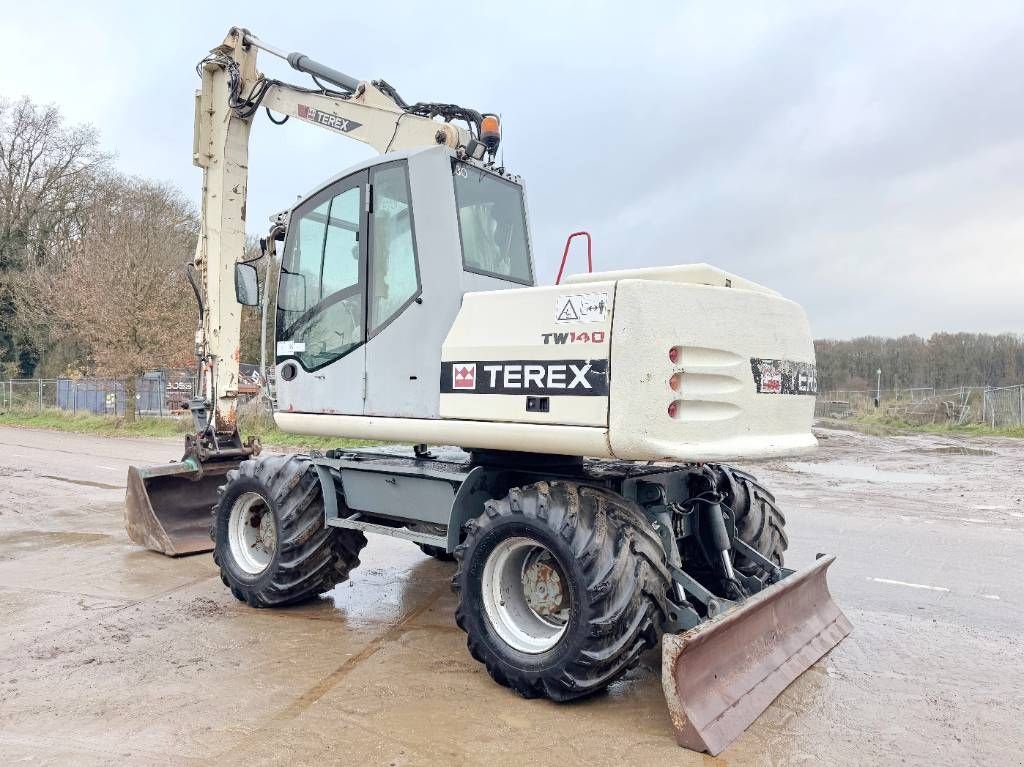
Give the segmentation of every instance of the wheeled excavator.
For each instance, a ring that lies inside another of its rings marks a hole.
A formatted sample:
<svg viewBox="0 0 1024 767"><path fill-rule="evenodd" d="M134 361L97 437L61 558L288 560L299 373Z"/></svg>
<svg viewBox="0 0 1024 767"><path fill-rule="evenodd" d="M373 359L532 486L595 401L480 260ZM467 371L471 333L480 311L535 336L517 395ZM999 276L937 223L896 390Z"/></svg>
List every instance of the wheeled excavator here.
<svg viewBox="0 0 1024 767"><path fill-rule="evenodd" d="M785 567L786 522L771 493L751 475L722 461L800 454L813 449L814 352L806 316L797 304L756 283L701 263L574 275L561 284L538 286L522 179L497 162L501 128L498 116L444 103L408 103L385 81L360 81L302 55L275 49L243 28L235 28L198 66L193 162L203 170L202 227L190 275L201 308L196 343L201 389L190 405L195 424L181 462L130 469L125 521L131 540L171 556L210 550L232 595L254 607L280 607L316 597L350 577L369 532L411 541L433 556L455 559L456 622L466 634L469 651L498 683L524 696L566 701L598 692L636 665L643 651L661 646L663 687L678 742L717 755L760 714L783 689L852 629L828 592L829 555L798 572ZM249 132L261 108L278 125L292 118L368 144L380 154L324 182L272 222L262 256L279 262L274 319L277 426L288 432L339 438L339 448L308 454L266 455L255 437L243 442L236 424L241 306L265 301L256 261L244 259ZM308 88L260 75L255 58L262 49L312 77ZM345 448L343 437L389 443L379 448Z"/></svg>

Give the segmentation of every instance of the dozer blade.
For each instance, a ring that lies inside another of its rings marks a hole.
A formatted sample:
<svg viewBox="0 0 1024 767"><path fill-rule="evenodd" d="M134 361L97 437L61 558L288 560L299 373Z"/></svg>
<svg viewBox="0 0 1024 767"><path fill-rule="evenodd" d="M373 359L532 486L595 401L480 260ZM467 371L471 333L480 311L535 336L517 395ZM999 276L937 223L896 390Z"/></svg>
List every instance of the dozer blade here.
<svg viewBox="0 0 1024 767"><path fill-rule="evenodd" d="M192 458L185 461L149 467L129 467L125 509L125 523L129 538L136 543L170 556L178 556L209 551L213 548L210 532L213 508L218 500L217 488L225 482L224 476L230 469L237 468L241 461L222 461L200 467Z"/></svg>
<svg viewBox="0 0 1024 767"><path fill-rule="evenodd" d="M681 635L667 634L663 637L662 682L678 744L690 749L717 755L742 733L789 684L843 639L853 628L833 600L827 587L826 572L836 557L826 556L804 570L791 575L717 617Z"/></svg>

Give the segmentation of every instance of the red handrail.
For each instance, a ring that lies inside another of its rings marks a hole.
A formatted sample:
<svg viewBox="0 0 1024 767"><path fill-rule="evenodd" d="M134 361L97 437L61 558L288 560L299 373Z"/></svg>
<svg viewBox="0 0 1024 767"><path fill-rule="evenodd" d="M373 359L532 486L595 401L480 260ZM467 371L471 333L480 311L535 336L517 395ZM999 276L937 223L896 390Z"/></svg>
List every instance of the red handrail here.
<svg viewBox="0 0 1024 767"><path fill-rule="evenodd" d="M588 273L593 273L592 252L592 240L589 232L583 231L578 231L570 234L567 238L555 284L559 285L562 278L571 242L575 237L580 236L586 237L587 243L587 253Z"/></svg>

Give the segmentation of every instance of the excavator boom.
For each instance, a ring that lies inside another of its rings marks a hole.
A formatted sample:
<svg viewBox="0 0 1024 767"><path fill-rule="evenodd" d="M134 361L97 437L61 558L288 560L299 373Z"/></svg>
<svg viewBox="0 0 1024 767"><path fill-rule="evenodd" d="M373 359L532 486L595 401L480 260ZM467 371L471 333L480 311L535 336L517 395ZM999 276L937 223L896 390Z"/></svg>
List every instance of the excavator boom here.
<svg viewBox="0 0 1024 767"><path fill-rule="evenodd" d="M443 145L466 157L481 158L496 145L484 143L479 131L485 117L476 111L445 104L406 104L386 82L362 82L298 53L284 53L237 26L198 64L201 86L196 95L192 162L203 171L200 235L189 273L199 304L196 350L199 390L190 404L195 430L187 439L183 459L156 467L130 467L126 502L126 528L132 541L170 556L210 551L213 545L209 535L209 515L224 475L261 449L257 440L241 441L237 426L241 308L236 298L235 265L245 257L249 135L254 117L261 108L281 116L274 122L295 118L333 133L368 144L382 154L415 148ZM316 88L299 87L259 74L255 62L260 49L286 60L293 68L314 78ZM465 129L450 120L465 120Z"/></svg>

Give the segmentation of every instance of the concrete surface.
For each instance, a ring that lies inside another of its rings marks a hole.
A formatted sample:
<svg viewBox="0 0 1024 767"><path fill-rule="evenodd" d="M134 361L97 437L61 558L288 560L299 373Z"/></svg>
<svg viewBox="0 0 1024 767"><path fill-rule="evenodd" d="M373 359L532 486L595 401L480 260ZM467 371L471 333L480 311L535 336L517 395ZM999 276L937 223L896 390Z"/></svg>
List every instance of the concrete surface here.
<svg viewBox="0 0 1024 767"><path fill-rule="evenodd" d="M447 764L736 765L843 764L1011 765L1024 763L1024 600L1016 580L1024 554L1024 441L920 436L881 439L842 431L820 431L822 449L809 459L745 465L776 491L789 520L790 566L805 567L819 550L838 553L831 579L834 594L856 627L852 635L789 688L752 727L717 760L681 750L672 739L654 658L601 696L569 706L523 700L494 684L469 654L454 621L449 581L452 566L426 559L413 545L373 537L352 579L315 604L278 611L242 607L221 585L208 554L174 561L129 545L121 530L126 466L176 458L178 444L154 440L119 440L0 428L0 761L4 764Z"/></svg>

